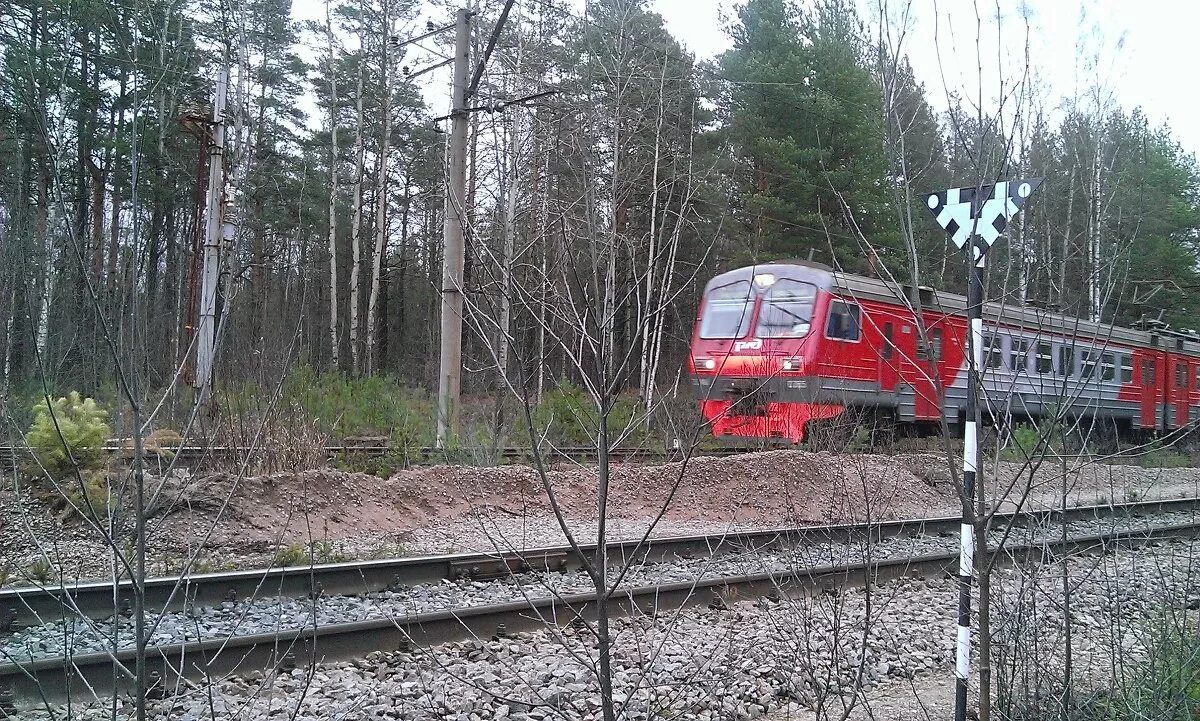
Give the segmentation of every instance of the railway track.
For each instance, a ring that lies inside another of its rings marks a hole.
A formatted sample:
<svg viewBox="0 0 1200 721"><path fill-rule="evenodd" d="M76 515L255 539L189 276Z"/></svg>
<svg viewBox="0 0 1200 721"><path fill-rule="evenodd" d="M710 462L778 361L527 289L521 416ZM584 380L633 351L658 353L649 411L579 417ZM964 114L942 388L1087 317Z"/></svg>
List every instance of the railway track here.
<svg viewBox="0 0 1200 721"><path fill-rule="evenodd" d="M325 445L325 452L330 461L348 457L369 458L394 457L406 464L419 465L461 462L465 459L476 457L462 451L449 451L432 447L400 447L388 445L346 445ZM234 462L251 455L272 452L278 449L262 448L254 449L226 446L183 446L159 452L148 451L146 455L150 462L192 468ZM683 451L633 447L611 449L608 454L616 462L665 462L682 459ZM543 456L552 461L596 462L596 448L582 446L556 446L542 450ZM480 449L477 454L479 458L500 463L530 463L533 457L531 449L520 447L506 447L494 450ZM691 451L690 456L724 457L781 446L730 446L713 448L698 448ZM0 446L0 468L10 468L30 458L27 449L11 446ZM129 457L132 451L126 446L110 445L103 449L109 456Z"/></svg>
<svg viewBox="0 0 1200 721"><path fill-rule="evenodd" d="M653 565L826 544L920 538L943 538L945 550L826 564L792 564L759 571L645 583L637 577L612 600L620 614L662 610L741 597L860 585L868 578L888 580L908 574L931 575L954 572L957 561L957 517L878 523L779 529L736 534L655 539L646 544L622 542L608 544L610 559ZM345 623L331 623L245 635L230 634L149 648L147 662L164 690L191 679L357 657L370 652L520 631L595 616L595 594L577 592L533 597L523 593L514 600L407 613ZM230 602L230 598L270 597L322 599L337 596L359 596L448 579L470 579L476 583L513 578L520 574L579 571L584 559L567 547L555 547L510 554L466 554L216 574L148 581L147 606L158 611ZM1012 514L996 517L1000 523L1033 530L1054 523L1085 524L1065 542L1055 532L1040 539L1007 545L1004 559L1040 560L1063 552L1102 552L1111 548L1200 535L1200 499L1179 499ZM109 694L125 685L113 668L132 665L133 649L0 663L0 700L10 694L18 702ZM9 633L21 626L67 615L101 618L132 593L130 584L83 584L66 589L10 589L0 592L0 609L9 609ZM1171 523L1131 529L1117 526L1154 516L1168 517ZM1098 521L1110 526L1101 532L1086 523Z"/></svg>

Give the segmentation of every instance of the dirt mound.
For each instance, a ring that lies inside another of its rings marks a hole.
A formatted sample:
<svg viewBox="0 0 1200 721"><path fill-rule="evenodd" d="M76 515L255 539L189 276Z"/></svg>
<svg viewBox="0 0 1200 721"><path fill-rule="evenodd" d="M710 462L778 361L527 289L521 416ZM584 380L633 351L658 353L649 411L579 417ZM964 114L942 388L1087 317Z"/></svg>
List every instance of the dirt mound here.
<svg viewBox="0 0 1200 721"><path fill-rule="evenodd" d="M595 519L600 484L595 468L549 470L544 481L534 469L523 466L488 467L440 466L405 470L387 479L329 469L240 479L225 475L211 476L191 487L204 490L193 505L183 498L167 516L189 516L188 527L196 529L205 516L211 518L227 496L230 500L216 534L219 539L234 542L288 542L308 538L340 538L365 535L392 535L449 521L482 516L516 518L547 517L551 512L546 483L567 517L583 521ZM662 512L664 521L763 526L891 518L923 514L924 509L943 507L946 499L902 464L886 457L839 455L783 450L720 458L704 457L655 466L614 464L607 485L609 518L650 520Z"/></svg>

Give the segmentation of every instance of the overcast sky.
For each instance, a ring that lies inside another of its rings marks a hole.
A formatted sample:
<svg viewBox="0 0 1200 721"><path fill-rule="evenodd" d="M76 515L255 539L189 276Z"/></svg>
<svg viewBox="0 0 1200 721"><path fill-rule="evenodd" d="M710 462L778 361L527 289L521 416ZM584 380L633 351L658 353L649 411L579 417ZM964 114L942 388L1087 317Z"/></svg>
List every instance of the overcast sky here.
<svg viewBox="0 0 1200 721"><path fill-rule="evenodd" d="M1186 150L1200 152L1200 58L1196 57L1200 24L1200 3L1193 0L1028 0L1030 65L1041 80L1051 104L1084 93L1097 79L1126 110L1140 105L1154 124L1167 121ZM973 96L978 93L976 51L976 4L967 0L913 0L911 33L905 45L919 79L926 85L931 102L940 109L945 107L946 88ZM725 30L738 2L731 0L654 0L670 31L692 51L707 58L720 53L730 45ZM997 50L1002 49L1007 73L1020 73L1025 65L1026 30L1018 9L1021 3L1008 0L979 2L984 18L982 31L986 80L985 96L996 86ZM879 0L858 0L864 22L873 22L878 13ZM997 5L1003 14L998 24L995 18ZM891 6L903 6L903 0L891 0ZM1098 56L1099 63L1088 62Z"/></svg>
<svg viewBox="0 0 1200 721"><path fill-rule="evenodd" d="M1026 30L1019 13L1022 6L1028 8L1030 62L1051 108L1063 98L1081 96L1097 81L1127 110L1140 105L1154 124L1168 122L1176 137L1189 152L1200 152L1200 85L1197 81L1200 2L1190 0L979 0L983 55L985 108L994 99L1000 74L1012 83L1025 67ZM928 96L938 110L946 107L946 89L974 98L979 92L976 52L976 4L968 0L913 0L910 16L911 31L904 45L919 79L927 86ZM730 46L725 30L742 0L651 0L651 6L662 15L670 32L688 49L703 58L713 58ZM448 73L431 73L425 95L436 112L448 105ZM324 19L323 0L294 0L293 14L300 19ZM880 2L902 7L904 0L857 0L864 21L873 24ZM997 6L1003 15L997 23ZM581 9L583 0L573 0Z"/></svg>

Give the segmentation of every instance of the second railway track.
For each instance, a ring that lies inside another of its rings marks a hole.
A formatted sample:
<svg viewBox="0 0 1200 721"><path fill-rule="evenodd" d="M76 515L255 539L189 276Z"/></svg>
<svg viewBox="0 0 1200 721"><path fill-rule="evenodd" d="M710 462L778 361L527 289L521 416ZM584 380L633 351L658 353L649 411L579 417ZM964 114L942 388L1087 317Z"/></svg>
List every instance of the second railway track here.
<svg viewBox="0 0 1200 721"><path fill-rule="evenodd" d="M592 616L596 598L577 583L583 559L567 547L556 547L509 554L465 554L156 579L147 583L147 604L159 612L224 604L235 619L243 602L247 614L255 612L249 599L273 599L277 607L311 609L313 622L287 623L280 609L278 625L270 631L240 634L235 624L198 638L153 645L148 657L160 683L171 686L199 677L360 656L370 651L494 635L499 628L515 631ZM909 573L936 574L951 570L957 559L957 517L857 525L824 526L608 544L613 562L630 561L652 572L633 574L614 598L622 613L672 608L727 596L748 596L806 588L860 584L867 577L886 579ZM997 516L999 523L1043 529L1054 523L1074 524L1064 549L1094 549L1197 534L1197 499L1179 499ZM10 644L0 665L0 685L27 702L50 690L61 697L109 693L122 684L113 667L131 662L132 648L97 650L17 658ZM0 593L0 609L9 608L10 630L59 618L103 617L131 593L131 585L83 584L67 589L10 589ZM434 597L426 606L410 603L405 590L456 579L463 588L489 589L519 578L536 578L549 592L516 583L497 596L479 592L474 599L450 604ZM1062 552L1063 540L1048 532L1033 540L1030 530L1009 546L1006 558ZM349 621L337 616L337 596L385 608L381 614ZM835 547L853 544L877 549L872 557L854 558ZM915 538L936 539L919 547L889 549L883 543ZM702 565L723 557L736 559L715 573L696 572ZM797 562L794 549L820 546L820 550ZM331 606L335 619L318 618L317 609ZM1145 525L1146 517L1167 520L1167 524ZM577 576L554 586L547 578Z"/></svg>
<svg viewBox="0 0 1200 721"><path fill-rule="evenodd" d="M427 465L462 462L468 458L509 464L532 462L533 450L523 447L509 447L471 451L449 451L432 447L410 447L381 444L325 445L325 454L330 461L345 457L374 458L394 457L407 465ZM226 446L182 446L159 451L147 450L146 457L151 465L201 468L227 465L253 455L270 453L279 450L265 447L249 448ZM609 456L615 462L666 462L683 459L685 451L630 447L610 449ZM596 462L596 450L593 446L550 446L540 452L547 461ZM757 446L730 446L692 449L687 453L692 457L723 457L790 446L773 444ZM0 468L9 468L30 459L28 449L12 446L0 446ZM109 456L128 457L132 452L128 446L112 445L103 449Z"/></svg>

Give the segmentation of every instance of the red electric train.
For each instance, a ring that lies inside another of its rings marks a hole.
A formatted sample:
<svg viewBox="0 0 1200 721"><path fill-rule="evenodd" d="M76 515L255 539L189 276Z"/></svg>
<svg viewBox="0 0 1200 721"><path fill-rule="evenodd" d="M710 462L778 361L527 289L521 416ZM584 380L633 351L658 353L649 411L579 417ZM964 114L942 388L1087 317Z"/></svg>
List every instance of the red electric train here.
<svg viewBox="0 0 1200 721"><path fill-rule="evenodd" d="M707 284L694 329L688 366L702 411L715 436L774 438L800 443L810 422L837 418L850 411L872 414L913 430L937 423L942 412L949 423L961 429L966 401L966 297L920 288L927 343L920 342L913 312L905 299L915 292L874 279L841 273L811 263L781 262L746 267L721 274ZM1069 416L1100 421L1117 431L1173 432L1200 418L1200 337L1159 327L1137 329L1092 323L1034 307L988 303L984 310L984 417L1036 418L1052 409L1063 409ZM939 384L945 401L939 404Z"/></svg>

